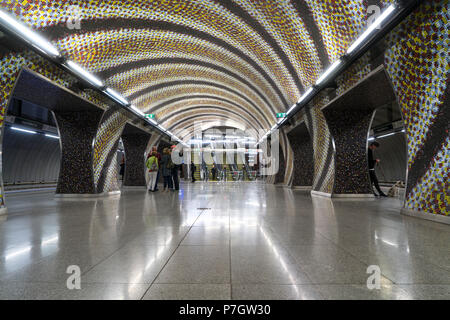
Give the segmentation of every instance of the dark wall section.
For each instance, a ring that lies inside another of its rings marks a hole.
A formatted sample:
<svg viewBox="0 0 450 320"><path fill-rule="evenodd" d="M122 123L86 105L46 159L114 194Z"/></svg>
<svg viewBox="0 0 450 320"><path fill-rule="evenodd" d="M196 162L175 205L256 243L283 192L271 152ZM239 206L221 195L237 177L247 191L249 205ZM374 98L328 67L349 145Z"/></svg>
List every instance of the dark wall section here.
<svg viewBox="0 0 450 320"><path fill-rule="evenodd" d="M47 137L42 134L31 134L18 132L13 130L9 127L5 127L4 131L3 148L3 177L5 185L25 183L56 183L58 176L60 165L60 149L59 140Z"/></svg>
<svg viewBox="0 0 450 320"><path fill-rule="evenodd" d="M373 110L368 110L362 107L360 110L350 109L344 111L337 108L328 108L323 111L326 118L335 143L336 149L335 179L334 192L338 194L352 193L353 194L372 194L368 172L367 149L367 136L372 118Z"/></svg>
<svg viewBox="0 0 450 320"><path fill-rule="evenodd" d="M145 152L151 135L143 132L141 133L136 132L127 124L122 135L122 139L125 152L125 172L123 186L146 186L145 173Z"/></svg>
<svg viewBox="0 0 450 320"><path fill-rule="evenodd" d="M57 122L60 134L62 149L61 168L56 192L62 194L74 194L95 193L95 188L92 163L93 159L93 142L96 135L98 125L102 115L102 111L85 111L83 112L55 112L55 118Z"/></svg>
<svg viewBox="0 0 450 320"><path fill-rule="evenodd" d="M275 177L275 181L274 182L275 184L284 183L285 176L286 166L285 158L282 146L280 144L279 149L279 166L278 171ZM281 143L281 138L280 141Z"/></svg>
<svg viewBox="0 0 450 320"><path fill-rule="evenodd" d="M388 182L405 181L406 177L406 155L407 155L405 135L400 133L377 140L380 144L380 148L374 151L374 156L380 160L380 162L376 167L376 171L379 181Z"/></svg>
<svg viewBox="0 0 450 320"><path fill-rule="evenodd" d="M312 142L308 131L304 122L296 128L290 132L287 135L292 148L294 154L293 167L293 179L292 186L312 186L313 183L314 167L313 151Z"/></svg>

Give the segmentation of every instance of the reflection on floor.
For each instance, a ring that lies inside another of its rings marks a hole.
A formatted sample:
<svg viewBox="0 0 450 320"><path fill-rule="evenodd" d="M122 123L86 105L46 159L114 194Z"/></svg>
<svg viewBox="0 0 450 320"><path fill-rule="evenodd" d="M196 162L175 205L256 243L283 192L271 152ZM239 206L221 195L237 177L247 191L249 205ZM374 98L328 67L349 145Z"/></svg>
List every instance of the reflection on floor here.
<svg viewBox="0 0 450 320"><path fill-rule="evenodd" d="M80 201L55 199L51 193L19 194L8 197L9 215L0 222L0 299L281 299L450 299L450 226L399 215L400 201L392 199L359 200L355 201L312 198L306 192L268 186L260 183L184 183L179 193L148 193L143 190L126 190L119 196L98 200L88 199ZM66 271L71 264L81 268L81 290L68 290L66 283L69 275ZM381 289L368 290L367 285L368 265L378 265L381 271Z"/></svg>

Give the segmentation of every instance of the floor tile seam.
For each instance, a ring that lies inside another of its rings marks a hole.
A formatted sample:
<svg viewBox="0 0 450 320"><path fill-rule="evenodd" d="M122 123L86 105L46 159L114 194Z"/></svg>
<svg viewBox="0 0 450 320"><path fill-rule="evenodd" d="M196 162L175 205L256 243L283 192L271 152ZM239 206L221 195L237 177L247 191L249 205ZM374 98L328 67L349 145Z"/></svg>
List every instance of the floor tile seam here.
<svg viewBox="0 0 450 320"><path fill-rule="evenodd" d="M354 254L344 247L339 244L332 241L331 239L327 238L329 241L333 242L336 246L342 250L343 250L358 261L362 263L367 266L369 266L369 264ZM418 254L424 261L429 263L435 267L443 271L444 272L449 272L450 268L448 269L439 265L435 264L434 262L427 259L425 257L422 253L418 253ZM396 284L396 282L388 277L387 275L382 272L381 274L387 279L393 283L394 284ZM317 232L326 238L320 231Z"/></svg>
<svg viewBox="0 0 450 320"><path fill-rule="evenodd" d="M134 236L134 238L126 241L122 246L120 246L110 254L105 257L95 264L86 270L81 273L81 277L85 276L89 272L97 266L111 257L120 250L133 241L136 240L137 236Z"/></svg>
<svg viewBox="0 0 450 320"><path fill-rule="evenodd" d="M328 238L323 234L319 231L317 231L320 235L332 242L336 247L342 250L348 254L352 257L357 261L361 263L366 266L366 269L369 265L369 264L357 256L346 249L346 248L335 242L331 239ZM390 278L385 274L382 272L381 271L381 275L387 279L394 284L396 284L396 282Z"/></svg>
<svg viewBox="0 0 450 320"><path fill-rule="evenodd" d="M188 234L191 230L193 226L204 212L205 210L204 208L198 215L197 217L190 226L188 230L182 238L175 249L168 258L161 268L152 281L139 300L143 300L145 296L155 282L156 280L167 265L174 255L176 251L180 248L181 244L187 236Z"/></svg>

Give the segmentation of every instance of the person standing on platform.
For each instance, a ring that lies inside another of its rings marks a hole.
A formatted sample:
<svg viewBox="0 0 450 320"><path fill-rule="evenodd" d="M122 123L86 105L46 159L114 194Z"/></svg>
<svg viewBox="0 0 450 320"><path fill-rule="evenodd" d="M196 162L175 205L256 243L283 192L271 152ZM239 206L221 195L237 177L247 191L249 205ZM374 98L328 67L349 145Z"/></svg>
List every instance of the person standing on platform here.
<svg viewBox="0 0 450 320"><path fill-rule="evenodd" d="M180 165L177 164L172 162L173 164L173 166L171 170L171 176L173 183L173 189L174 191L178 191L179 189L179 180L178 173L180 169ZM171 148L170 152L171 154L174 150L176 146L174 144ZM180 158L182 157L182 153L180 152L179 156Z"/></svg>
<svg viewBox="0 0 450 320"><path fill-rule="evenodd" d="M371 185L371 188L373 184L374 185L380 197L387 197L380 188L378 180L375 171L375 165L379 163L381 161L378 159L374 159L373 152L376 149L381 145L377 142L375 141L370 144L368 151L368 157L369 173ZM375 196L377 196L378 195L374 192Z"/></svg>
<svg viewBox="0 0 450 320"><path fill-rule="evenodd" d="M196 181L195 177L195 173L196 167L194 163L195 162L191 162L190 168L191 174L191 179L193 180L190 180L194 183Z"/></svg>
<svg viewBox="0 0 450 320"><path fill-rule="evenodd" d="M150 153L155 153L158 160L158 164L162 163L161 162L161 154L157 151L157 147L155 146L152 147L152 152ZM160 171L158 171L156 180L155 191L158 191L158 183L160 175Z"/></svg>
<svg viewBox="0 0 450 320"><path fill-rule="evenodd" d="M216 167L214 162L211 170L212 176L212 180L215 181L216 179L217 172L217 168Z"/></svg>
<svg viewBox="0 0 450 320"><path fill-rule="evenodd" d="M163 150L163 154L161 160L161 170L163 177L164 181L163 188L163 192L168 191L173 188L172 183L171 173L172 169L172 162L169 149L168 148L164 148Z"/></svg>
<svg viewBox="0 0 450 320"><path fill-rule="evenodd" d="M152 152L150 156L147 160L146 165L149 171L149 178L148 185L147 187L148 191L153 192L157 191L156 189L157 179L159 168L159 162L157 156L156 158L156 153Z"/></svg>
<svg viewBox="0 0 450 320"><path fill-rule="evenodd" d="M122 154L122 159L120 163L120 169L119 173L121 177L122 182L124 179L125 162L125 158Z"/></svg>

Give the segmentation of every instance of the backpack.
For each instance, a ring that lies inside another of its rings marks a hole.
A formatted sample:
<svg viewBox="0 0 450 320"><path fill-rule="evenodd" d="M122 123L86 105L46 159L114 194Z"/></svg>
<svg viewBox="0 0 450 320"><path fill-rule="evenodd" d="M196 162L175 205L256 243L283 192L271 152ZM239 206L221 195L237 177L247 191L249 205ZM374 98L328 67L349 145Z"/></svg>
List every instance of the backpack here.
<svg viewBox="0 0 450 320"><path fill-rule="evenodd" d="M174 166L174 164L171 158L169 156L168 162L167 160L166 168L168 169L172 169Z"/></svg>

